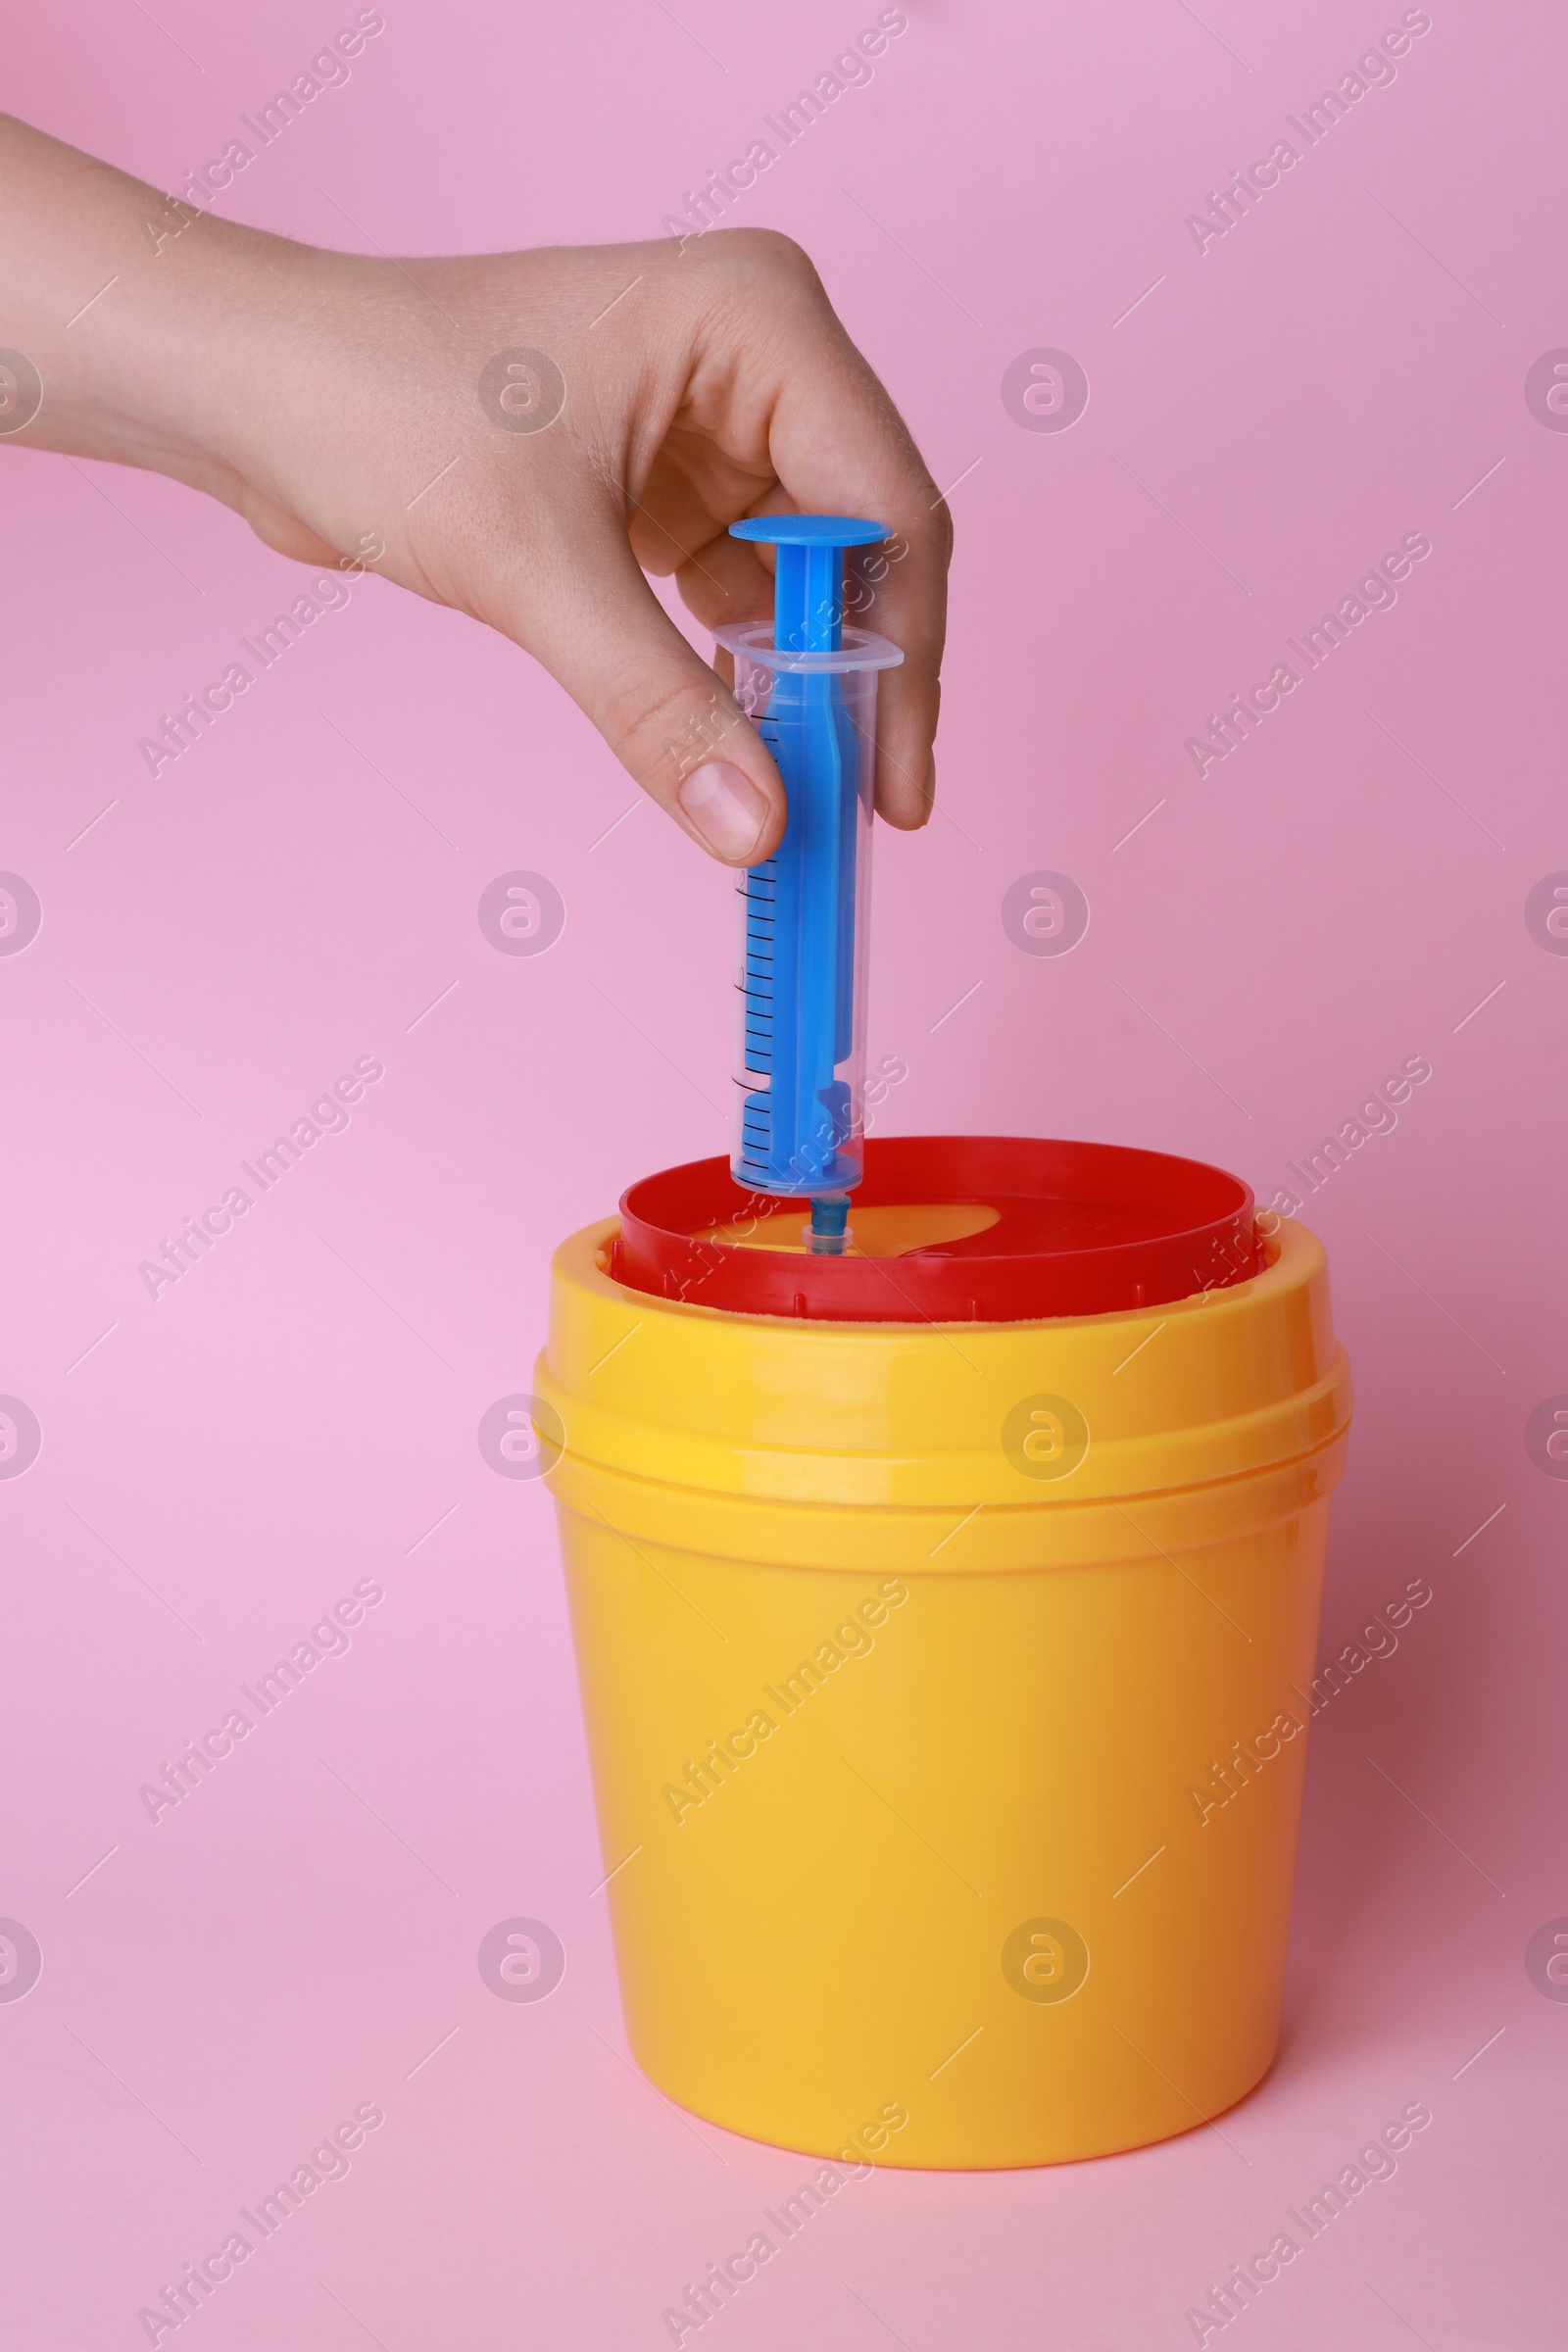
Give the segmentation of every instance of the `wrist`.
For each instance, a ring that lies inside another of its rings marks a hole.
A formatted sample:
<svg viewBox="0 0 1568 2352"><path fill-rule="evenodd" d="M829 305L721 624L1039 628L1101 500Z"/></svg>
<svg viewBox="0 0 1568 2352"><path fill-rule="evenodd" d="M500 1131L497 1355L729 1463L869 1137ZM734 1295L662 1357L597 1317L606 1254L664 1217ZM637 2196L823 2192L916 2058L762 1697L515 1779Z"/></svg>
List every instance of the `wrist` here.
<svg viewBox="0 0 1568 2352"><path fill-rule="evenodd" d="M333 290L321 280L368 267L208 215L19 122L0 117L0 207L10 267L0 297L0 347L20 354L42 387L34 416L11 430L18 444L161 470L238 505L249 468L265 457L269 414L282 409L286 379L300 380L299 339L329 310Z"/></svg>

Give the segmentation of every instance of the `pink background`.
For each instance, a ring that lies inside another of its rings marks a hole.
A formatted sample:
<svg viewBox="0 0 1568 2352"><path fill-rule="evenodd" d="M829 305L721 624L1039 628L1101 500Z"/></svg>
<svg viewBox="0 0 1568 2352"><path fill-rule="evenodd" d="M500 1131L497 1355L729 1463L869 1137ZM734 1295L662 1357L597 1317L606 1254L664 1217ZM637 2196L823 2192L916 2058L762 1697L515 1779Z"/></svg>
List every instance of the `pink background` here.
<svg viewBox="0 0 1568 2352"><path fill-rule="evenodd" d="M1325 1600L1325 1656L1417 1575L1435 1598L1315 1727L1284 2042L1272 2078L1222 2126L1118 2161L989 2178L881 2173L844 2197L718 2322L731 2352L961 2344L1109 2352L1193 2341L1185 2311L1411 2100L1433 2126L1236 2325L1267 2348L1557 2345L1568 2012L1527 1978L1527 1938L1567 1909L1560 1738L1564 1486L1526 1454L1526 1416L1568 1384L1559 1214L1566 962L1526 931L1526 893L1568 861L1559 695L1567 446L1526 409L1526 368L1562 342L1560 11L1434 1L1432 31L1236 229L1199 254L1184 220L1399 18L1383 0L1037 9L909 0L910 28L737 209L799 236L952 495L958 536L938 815L926 836L878 839L870 1052L907 1061L884 1128L1101 1136L1211 1157L1268 1194L1406 1055L1432 1078L1312 1200L1361 1397ZM7 2340L30 2352L145 2342L136 2314L363 2100L386 2124L190 2324L231 2352L662 2343L660 2314L804 2169L671 2111L625 2060L549 1498L491 1473L474 1441L484 1407L529 1383L552 1246L648 1169L724 1148L731 1018L730 883L643 805L609 754L548 677L493 634L368 580L156 784L135 744L305 583L220 507L154 477L7 450L1 861L41 895L42 932L0 969L5 1083L1 1385L39 1415L42 1455L0 1493L7 1824L0 1905L43 1945L41 1981L1 2014ZM411 253L644 237L877 13L807 0L768 22L705 1L556 11L388 3L386 31L229 192L244 218L313 241ZM12 110L172 188L353 14L285 0L263 12L66 3L7 30ZM352 1117L156 1304L136 1265L362 1054L386 1066ZM1434 552L1245 747L1199 780L1183 744L1409 531ZM136 1790L363 1577L385 1602L183 1805L149 1823ZM567 1949L565 1982L538 2007L494 1999L474 1966L480 1936L517 1913L549 1921ZM501 956L474 916L485 884L518 866L552 877L568 916L549 955ZM1008 884L1039 867L1072 875L1093 920L1067 957L1021 955L999 919ZM1000 396L1008 364L1038 346L1071 352L1093 391L1070 432L1021 430Z"/></svg>

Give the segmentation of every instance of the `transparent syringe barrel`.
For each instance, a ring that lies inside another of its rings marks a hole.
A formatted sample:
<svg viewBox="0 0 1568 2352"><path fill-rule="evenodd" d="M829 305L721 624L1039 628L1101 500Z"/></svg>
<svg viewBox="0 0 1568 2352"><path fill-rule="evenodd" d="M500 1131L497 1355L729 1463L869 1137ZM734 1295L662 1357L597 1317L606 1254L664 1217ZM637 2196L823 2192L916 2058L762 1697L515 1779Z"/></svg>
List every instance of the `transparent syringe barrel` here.
<svg viewBox="0 0 1568 2352"><path fill-rule="evenodd" d="M904 659L887 640L845 626L841 650L816 653L776 652L769 623L721 629L716 635L735 658L735 695L776 760L789 801L785 833L774 856L739 874L738 1043L732 1173L738 1183L762 1194L802 1198L853 1189L863 1172L865 1010L877 673Z"/></svg>

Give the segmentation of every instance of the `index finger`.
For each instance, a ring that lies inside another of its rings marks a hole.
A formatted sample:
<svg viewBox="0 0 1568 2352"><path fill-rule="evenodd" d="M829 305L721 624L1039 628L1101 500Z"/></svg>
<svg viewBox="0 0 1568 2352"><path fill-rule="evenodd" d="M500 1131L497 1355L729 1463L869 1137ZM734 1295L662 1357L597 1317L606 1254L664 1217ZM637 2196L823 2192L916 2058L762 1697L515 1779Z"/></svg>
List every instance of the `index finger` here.
<svg viewBox="0 0 1568 2352"><path fill-rule="evenodd" d="M795 316L776 319L770 339L789 352L789 363L778 383L768 429L769 451L784 497L760 501L761 507L792 505L798 512L851 514L885 521L891 537L885 550L869 549L855 564L850 596L853 620L890 638L906 654L903 665L882 675L878 701L876 808L895 826L918 828L929 816L934 786L933 745L940 704L940 667L945 639L948 572L953 540L950 511L887 391L848 336L808 262L783 293Z"/></svg>

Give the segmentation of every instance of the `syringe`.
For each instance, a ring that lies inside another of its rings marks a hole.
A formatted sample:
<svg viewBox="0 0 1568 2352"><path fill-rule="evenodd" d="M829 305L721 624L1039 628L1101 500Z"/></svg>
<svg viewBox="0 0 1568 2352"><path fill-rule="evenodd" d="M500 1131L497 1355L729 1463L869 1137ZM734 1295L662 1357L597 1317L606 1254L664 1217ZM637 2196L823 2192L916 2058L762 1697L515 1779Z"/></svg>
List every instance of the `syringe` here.
<svg viewBox="0 0 1568 2352"><path fill-rule="evenodd" d="M872 633L844 625L845 551L888 538L883 523L832 515L768 515L734 523L732 536L776 546L774 623L725 626L714 634L735 659L735 697L770 750L785 785L789 816L774 856L740 875L738 1114L731 1174L755 1193L811 1200L807 1248L839 1254L849 1247L848 1196L862 1174L864 1024L877 671L903 662L901 651Z"/></svg>

